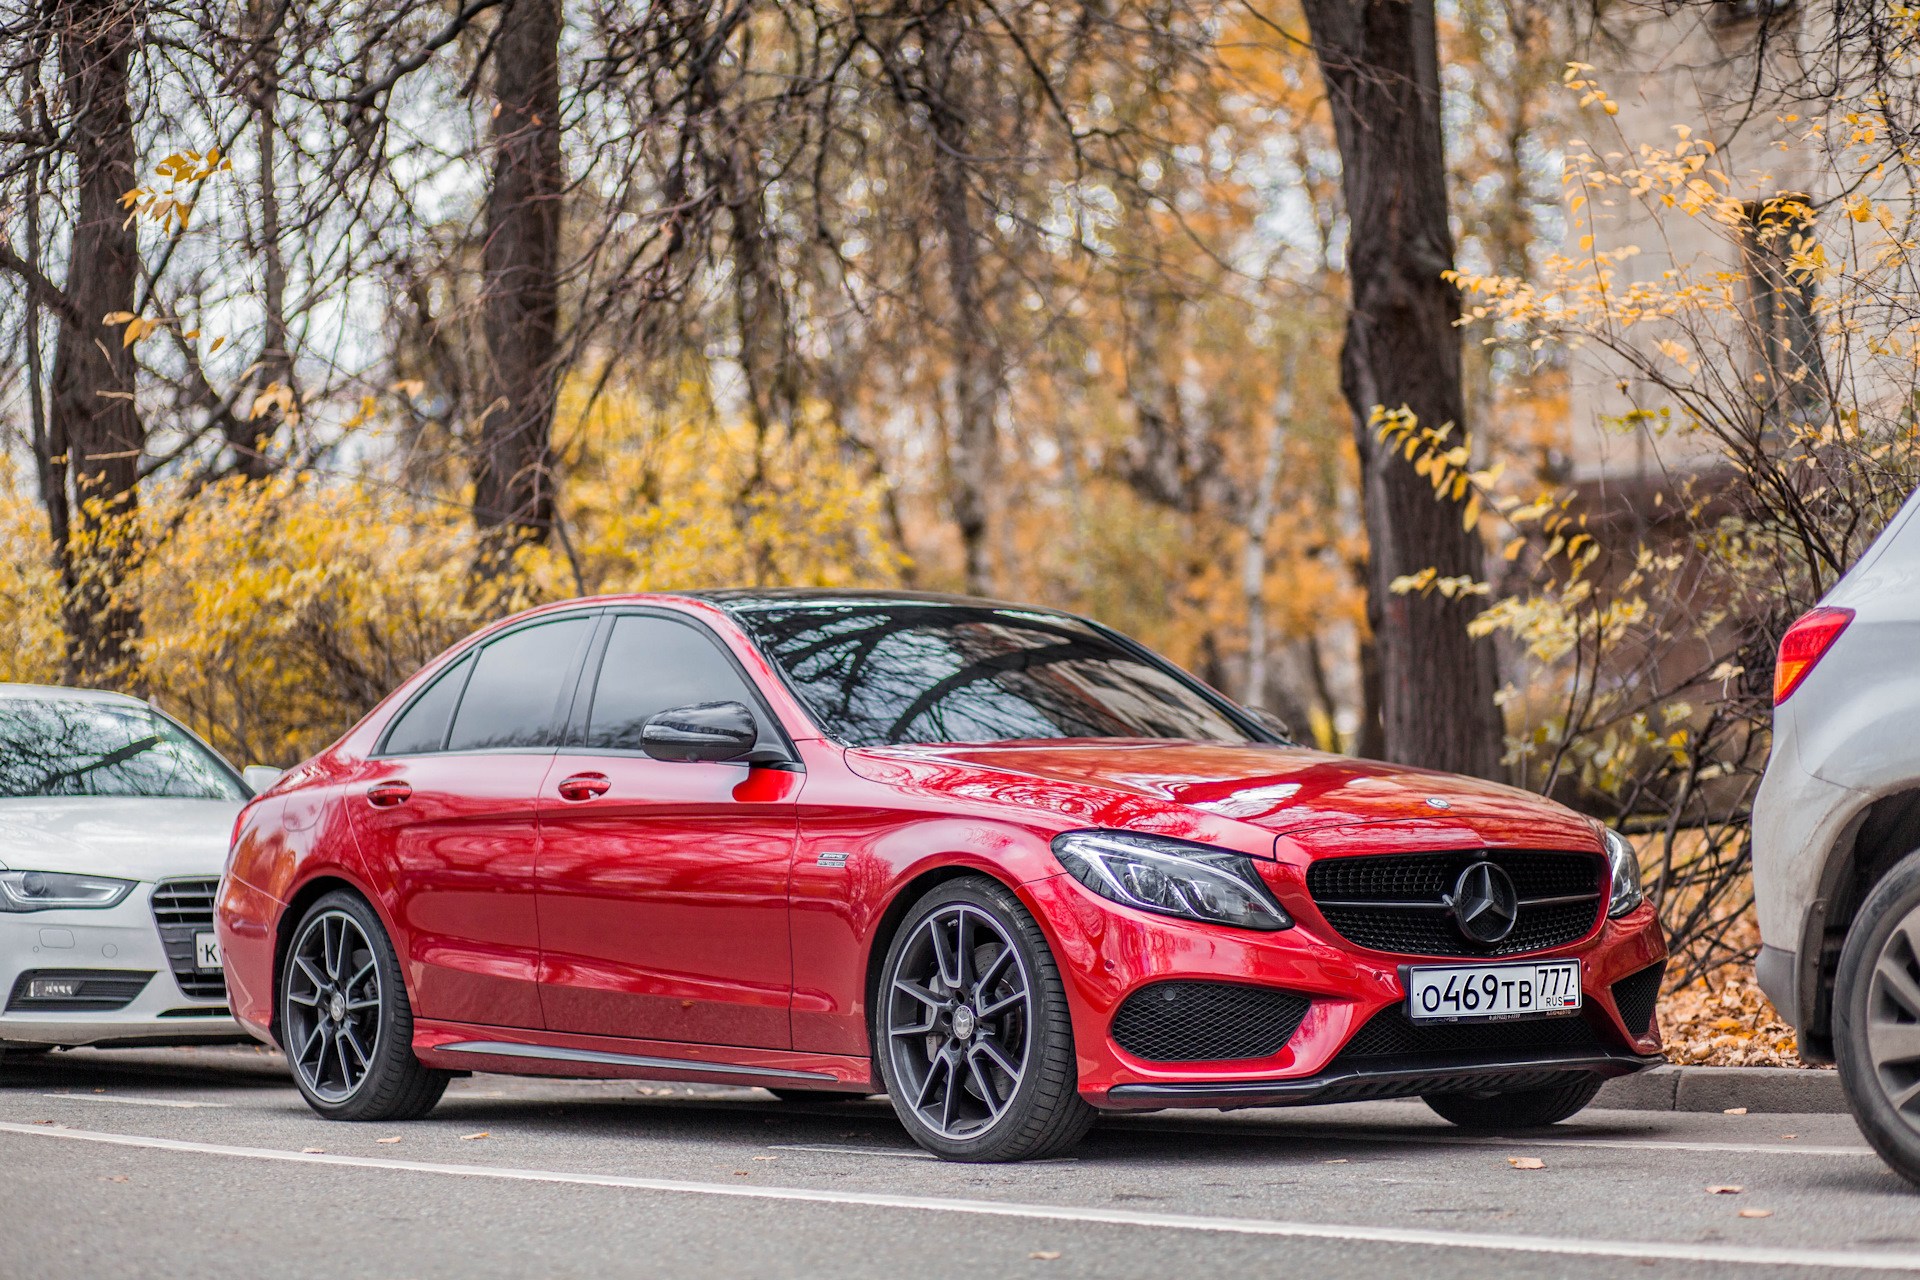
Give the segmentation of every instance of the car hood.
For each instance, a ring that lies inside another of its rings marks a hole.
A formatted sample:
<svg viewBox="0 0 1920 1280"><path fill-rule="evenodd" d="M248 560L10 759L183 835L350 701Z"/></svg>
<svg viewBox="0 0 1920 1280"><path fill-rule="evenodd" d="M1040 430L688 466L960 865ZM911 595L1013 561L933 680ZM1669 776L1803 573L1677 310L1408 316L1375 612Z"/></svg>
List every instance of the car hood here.
<svg viewBox="0 0 1920 1280"><path fill-rule="evenodd" d="M177 876L218 877L223 869L232 825L242 805L238 802L195 799L98 797L0 799L0 866L10 869L67 871L150 881Z"/></svg>
<svg viewBox="0 0 1920 1280"><path fill-rule="evenodd" d="M1126 740L868 748L848 753L854 769L863 771L859 756L879 766L883 761L941 763L1145 798L1257 826L1280 836L1362 824L1413 823L1434 834L1449 830L1487 844L1583 847L1598 841L1590 820L1532 793L1479 779L1289 747ZM1048 807L1046 794L1027 786L1007 792L1022 803Z"/></svg>

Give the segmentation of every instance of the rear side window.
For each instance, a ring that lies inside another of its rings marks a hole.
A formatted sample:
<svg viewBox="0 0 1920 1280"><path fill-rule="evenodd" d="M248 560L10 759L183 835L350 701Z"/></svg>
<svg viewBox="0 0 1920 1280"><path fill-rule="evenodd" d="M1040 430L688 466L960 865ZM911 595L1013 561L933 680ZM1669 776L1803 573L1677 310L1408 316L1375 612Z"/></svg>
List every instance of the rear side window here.
<svg viewBox="0 0 1920 1280"><path fill-rule="evenodd" d="M592 748L640 750L644 722L658 712L698 703L730 700L747 705L760 723L763 742L768 734L753 692L718 644L693 626L656 616L622 615L615 620L598 676L587 732L587 745Z"/></svg>
<svg viewBox="0 0 1920 1280"><path fill-rule="evenodd" d="M388 733L383 751L389 754L415 754L443 750L451 717L465 684L473 660L469 656L461 659L441 675L396 721Z"/></svg>
<svg viewBox="0 0 1920 1280"><path fill-rule="evenodd" d="M591 633L591 617L575 617L520 629L486 645L479 654L454 717L447 743L447 750L506 749L554 745L561 698L571 688L569 681L578 651Z"/></svg>

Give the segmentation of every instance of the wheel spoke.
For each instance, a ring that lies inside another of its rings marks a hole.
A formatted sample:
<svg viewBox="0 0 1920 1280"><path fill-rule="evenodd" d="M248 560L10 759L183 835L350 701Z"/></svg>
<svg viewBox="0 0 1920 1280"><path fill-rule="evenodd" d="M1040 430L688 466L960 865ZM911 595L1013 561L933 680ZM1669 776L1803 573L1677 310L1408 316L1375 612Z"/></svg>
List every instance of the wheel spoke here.
<svg viewBox="0 0 1920 1280"><path fill-rule="evenodd" d="M938 977L951 990L957 991L960 985L958 962L952 951L952 943L947 939L944 927L936 923L929 933L934 950Z"/></svg>
<svg viewBox="0 0 1920 1280"><path fill-rule="evenodd" d="M345 946L344 931L344 920L329 916L323 918L322 928L323 962L329 980L338 982L343 961L342 956Z"/></svg>
<svg viewBox="0 0 1920 1280"><path fill-rule="evenodd" d="M289 989L288 994L289 1001L307 1007L317 1007L319 997L317 991L310 994L298 993Z"/></svg>
<svg viewBox="0 0 1920 1280"><path fill-rule="evenodd" d="M1920 1023L1899 1023L1875 1020L1867 1028L1870 1056L1877 1067L1911 1061L1920 1057Z"/></svg>
<svg viewBox="0 0 1920 1280"><path fill-rule="evenodd" d="M1018 1067L1006 1058L996 1043L983 1039L975 1044L973 1052L987 1057L1010 1078L1017 1081L1021 1073Z"/></svg>
<svg viewBox="0 0 1920 1280"><path fill-rule="evenodd" d="M973 968L973 913L962 907L957 917L955 933L955 987L957 991L967 991L973 984L968 976Z"/></svg>
<svg viewBox="0 0 1920 1280"><path fill-rule="evenodd" d="M380 1003L379 996L375 996L355 1001L349 1001L345 1006L348 1011L356 1011L367 1009L378 1008Z"/></svg>
<svg viewBox="0 0 1920 1280"><path fill-rule="evenodd" d="M1904 961L1896 959L1890 954L1883 952L1875 968L1876 985L1911 1017L1920 1020L1920 984L1915 983Z"/></svg>
<svg viewBox="0 0 1920 1280"><path fill-rule="evenodd" d="M308 958L303 956L295 956L295 965L314 987L316 996L319 990L327 985L325 978L317 971L313 967Z"/></svg>
<svg viewBox="0 0 1920 1280"><path fill-rule="evenodd" d="M323 1020L316 1023L304 1044L300 1048L294 1057L297 1064L306 1065L315 1045L324 1041L327 1023ZM323 1047L320 1055L313 1055L317 1070L318 1059L325 1052Z"/></svg>
<svg viewBox="0 0 1920 1280"><path fill-rule="evenodd" d="M1920 1095L1920 1079L1917 1079L1896 1092L1890 1092L1887 1096L1887 1100L1896 1112L1903 1111Z"/></svg>
<svg viewBox="0 0 1920 1280"><path fill-rule="evenodd" d="M911 1026L898 1026L891 1028L889 1035L894 1037L903 1038L921 1037L936 1033L938 1023L936 1018L930 1017L926 1024Z"/></svg>
<svg viewBox="0 0 1920 1280"><path fill-rule="evenodd" d="M923 1109L931 1102L939 1075L948 1065L944 1050L930 1059L925 1077L922 1081L914 1102L915 1109Z"/></svg>
<svg viewBox="0 0 1920 1280"><path fill-rule="evenodd" d="M953 1122L957 1095L961 1092L961 1078L957 1068L957 1063L953 1061L954 1051L949 1048L942 1052L947 1059L946 1086L942 1105L940 1125L943 1131L952 1132Z"/></svg>
<svg viewBox="0 0 1920 1280"><path fill-rule="evenodd" d="M992 987L999 975L1013 958L1014 952L1010 945L1003 945L999 953L981 972L975 983L982 992L987 991Z"/></svg>
<svg viewBox="0 0 1920 1280"><path fill-rule="evenodd" d="M1010 993L989 1004L983 1005L976 1009L976 1015L983 1019L997 1015L1002 1011L1025 1001L1027 993L1023 987Z"/></svg>
<svg viewBox="0 0 1920 1280"><path fill-rule="evenodd" d="M895 979L893 985L895 990L907 995L934 1010L943 1010L948 1005L946 1000L917 984L906 979Z"/></svg>
<svg viewBox="0 0 1920 1280"><path fill-rule="evenodd" d="M970 1052L967 1058L969 1072L979 1088L981 1096L987 1107L991 1116L996 1118L1005 1107L1006 1101L999 1097L989 1078L989 1073L982 1070L978 1060L978 1053Z"/></svg>
<svg viewBox="0 0 1920 1280"><path fill-rule="evenodd" d="M360 1069L363 1073L370 1063L370 1056L361 1046L350 1024L343 1023L340 1028L339 1039L352 1049L360 1064Z"/></svg>
<svg viewBox="0 0 1920 1280"><path fill-rule="evenodd" d="M343 990L349 991L362 982L368 975L374 971L376 964L374 960L370 959L343 985Z"/></svg>

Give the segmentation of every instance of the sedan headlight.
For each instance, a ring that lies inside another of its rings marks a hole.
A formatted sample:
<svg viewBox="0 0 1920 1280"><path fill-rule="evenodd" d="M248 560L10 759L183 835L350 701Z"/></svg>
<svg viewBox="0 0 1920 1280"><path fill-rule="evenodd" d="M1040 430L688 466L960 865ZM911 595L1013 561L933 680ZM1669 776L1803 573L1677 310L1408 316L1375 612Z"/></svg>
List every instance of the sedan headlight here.
<svg viewBox="0 0 1920 1280"><path fill-rule="evenodd" d="M120 879L70 873L33 871L0 871L0 911L27 912L52 909L107 908L116 905L130 893L137 882Z"/></svg>
<svg viewBox="0 0 1920 1280"><path fill-rule="evenodd" d="M1119 903L1151 912L1203 922L1266 931L1288 929L1294 923L1268 892L1249 856L1169 838L1124 831L1083 830L1064 833L1054 838L1051 849L1066 870L1095 893Z"/></svg>
<svg viewBox="0 0 1920 1280"><path fill-rule="evenodd" d="M1612 828L1603 828L1603 836L1610 869L1611 891L1607 914L1609 918L1621 916L1637 908L1644 899L1640 883L1640 871L1635 850L1626 838Z"/></svg>

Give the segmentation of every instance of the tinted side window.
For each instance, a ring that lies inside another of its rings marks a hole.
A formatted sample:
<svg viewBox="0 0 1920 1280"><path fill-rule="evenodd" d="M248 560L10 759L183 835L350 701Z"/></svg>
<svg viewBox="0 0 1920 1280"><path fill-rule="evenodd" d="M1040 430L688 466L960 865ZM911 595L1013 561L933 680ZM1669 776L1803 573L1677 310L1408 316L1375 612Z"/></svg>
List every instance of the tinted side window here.
<svg viewBox="0 0 1920 1280"><path fill-rule="evenodd" d="M440 675L389 728L383 752L393 754L408 754L440 751L444 744L451 715L463 689L472 661L470 656L462 659Z"/></svg>
<svg viewBox="0 0 1920 1280"><path fill-rule="evenodd" d="M590 632L592 618L577 617L521 629L488 644L480 653L454 719L447 750L496 749L553 745L560 701L577 651Z"/></svg>
<svg viewBox="0 0 1920 1280"><path fill-rule="evenodd" d="M747 705L760 718L755 697L729 659L714 641L690 625L655 616L628 615L617 617L606 648L590 714L587 737L589 747L639 750L644 722L658 712L701 702L734 701Z"/></svg>

